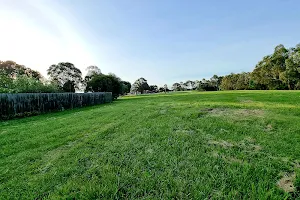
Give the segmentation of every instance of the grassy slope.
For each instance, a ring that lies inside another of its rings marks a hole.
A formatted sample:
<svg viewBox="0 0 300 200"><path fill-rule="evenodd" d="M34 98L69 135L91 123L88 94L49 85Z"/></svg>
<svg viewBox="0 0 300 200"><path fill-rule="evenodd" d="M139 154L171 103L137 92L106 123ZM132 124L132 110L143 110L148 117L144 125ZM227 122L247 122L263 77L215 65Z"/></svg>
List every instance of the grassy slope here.
<svg viewBox="0 0 300 200"><path fill-rule="evenodd" d="M0 198L30 199L45 198L53 199L71 197L83 199L108 198L199 198L209 198L282 199L289 196L295 198L299 193L284 193L275 185L284 173L298 172L297 161L300 157L300 115L299 92L279 91L241 91L232 92L179 93L167 95L154 95L122 98L114 103L17 120L0 122Z"/></svg>

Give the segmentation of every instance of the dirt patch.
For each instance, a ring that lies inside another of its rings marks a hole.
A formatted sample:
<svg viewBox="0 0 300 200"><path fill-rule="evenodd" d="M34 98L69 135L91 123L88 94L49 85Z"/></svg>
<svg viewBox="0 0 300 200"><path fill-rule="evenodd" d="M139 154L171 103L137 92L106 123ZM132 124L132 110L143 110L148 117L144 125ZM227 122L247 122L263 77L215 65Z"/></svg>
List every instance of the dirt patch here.
<svg viewBox="0 0 300 200"><path fill-rule="evenodd" d="M235 146L231 143L223 140L219 141L210 140L209 142L208 140L208 144L210 145L219 146L225 148L229 148Z"/></svg>
<svg viewBox="0 0 300 200"><path fill-rule="evenodd" d="M293 183L295 181L296 175L294 172L292 173L285 173L285 174L277 183L278 187L285 191L286 192L293 192L295 191L295 187Z"/></svg>

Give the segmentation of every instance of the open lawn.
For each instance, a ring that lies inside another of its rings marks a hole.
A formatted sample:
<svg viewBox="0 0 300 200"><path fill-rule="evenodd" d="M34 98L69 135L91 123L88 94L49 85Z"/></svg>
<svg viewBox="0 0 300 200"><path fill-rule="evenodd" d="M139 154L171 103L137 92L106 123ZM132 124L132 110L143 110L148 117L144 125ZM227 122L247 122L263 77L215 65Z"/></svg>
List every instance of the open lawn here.
<svg viewBox="0 0 300 200"><path fill-rule="evenodd" d="M149 199L269 199L300 198L300 92L294 91L229 91L227 92L193 92L125 97L108 104L10 121L0 122L0 199Z"/></svg>

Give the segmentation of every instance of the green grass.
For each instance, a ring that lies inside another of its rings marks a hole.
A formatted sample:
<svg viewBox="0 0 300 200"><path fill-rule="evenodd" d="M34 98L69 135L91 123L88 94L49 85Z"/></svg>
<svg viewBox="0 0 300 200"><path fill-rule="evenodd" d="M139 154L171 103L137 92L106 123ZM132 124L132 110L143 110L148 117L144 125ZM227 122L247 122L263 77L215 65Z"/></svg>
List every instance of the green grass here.
<svg viewBox="0 0 300 200"><path fill-rule="evenodd" d="M126 97L109 104L16 120L0 122L0 199L172 199L288 199L299 198L300 176L300 92L294 91L234 91L224 92L180 93ZM276 184L284 175L293 182L295 188L293 192L285 192ZM297 178L291 178L294 172Z"/></svg>

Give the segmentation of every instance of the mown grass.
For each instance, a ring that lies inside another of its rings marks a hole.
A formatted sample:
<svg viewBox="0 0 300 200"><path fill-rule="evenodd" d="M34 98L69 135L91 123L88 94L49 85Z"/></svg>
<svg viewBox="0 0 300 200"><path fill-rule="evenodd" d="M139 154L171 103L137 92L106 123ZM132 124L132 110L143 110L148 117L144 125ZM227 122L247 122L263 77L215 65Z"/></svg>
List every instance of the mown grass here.
<svg viewBox="0 0 300 200"><path fill-rule="evenodd" d="M269 199L300 198L300 164L300 92L292 91L232 91L224 92L180 93L126 97L109 104L16 120L0 122L0 199L6 199L172 199Z"/></svg>

